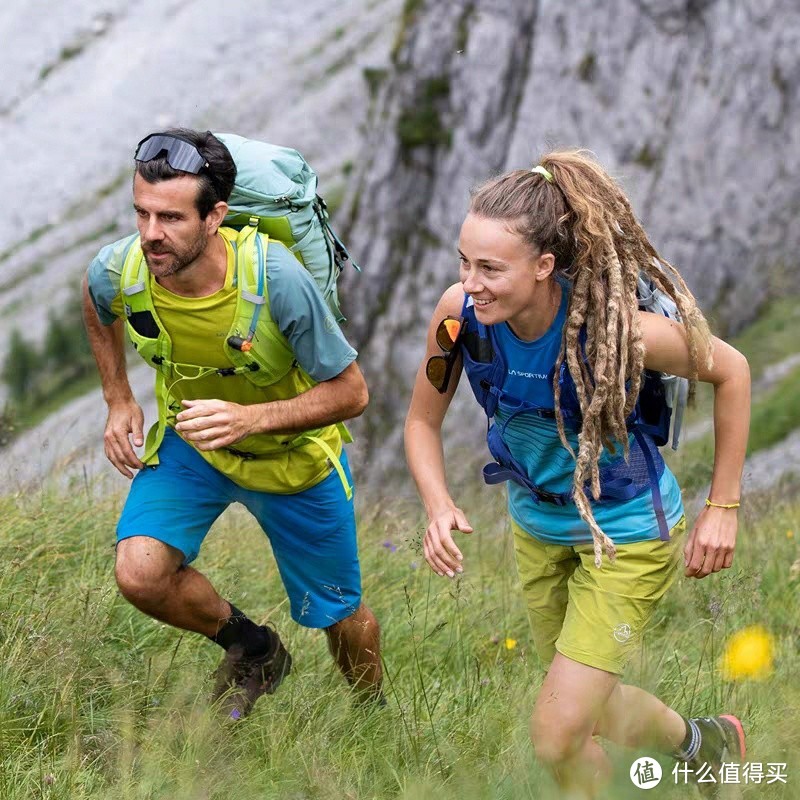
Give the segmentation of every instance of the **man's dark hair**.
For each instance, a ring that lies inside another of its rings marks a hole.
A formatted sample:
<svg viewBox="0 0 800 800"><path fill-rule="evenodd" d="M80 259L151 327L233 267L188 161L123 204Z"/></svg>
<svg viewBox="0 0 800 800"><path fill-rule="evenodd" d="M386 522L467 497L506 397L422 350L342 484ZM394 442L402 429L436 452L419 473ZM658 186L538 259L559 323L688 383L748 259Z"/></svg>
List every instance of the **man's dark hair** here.
<svg viewBox="0 0 800 800"><path fill-rule="evenodd" d="M193 144L208 163L196 176L198 180L198 192L196 198L196 206L201 219L205 219L218 201L227 201L232 191L237 173L236 166L227 147L209 131L202 132L186 128L172 128L158 133L181 138ZM147 183L154 183L179 177L190 173L176 170L169 165L165 154L145 162L136 162L136 171Z"/></svg>

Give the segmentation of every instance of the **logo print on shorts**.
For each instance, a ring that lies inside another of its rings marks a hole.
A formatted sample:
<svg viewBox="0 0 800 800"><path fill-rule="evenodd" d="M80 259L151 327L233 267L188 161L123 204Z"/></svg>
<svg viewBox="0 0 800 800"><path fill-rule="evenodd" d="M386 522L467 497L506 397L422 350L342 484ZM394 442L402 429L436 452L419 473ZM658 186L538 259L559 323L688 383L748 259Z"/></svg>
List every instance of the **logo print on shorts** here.
<svg viewBox="0 0 800 800"><path fill-rule="evenodd" d="M632 633L630 625L626 623L620 623L613 629L613 636L616 641L623 644L627 642L630 638Z"/></svg>

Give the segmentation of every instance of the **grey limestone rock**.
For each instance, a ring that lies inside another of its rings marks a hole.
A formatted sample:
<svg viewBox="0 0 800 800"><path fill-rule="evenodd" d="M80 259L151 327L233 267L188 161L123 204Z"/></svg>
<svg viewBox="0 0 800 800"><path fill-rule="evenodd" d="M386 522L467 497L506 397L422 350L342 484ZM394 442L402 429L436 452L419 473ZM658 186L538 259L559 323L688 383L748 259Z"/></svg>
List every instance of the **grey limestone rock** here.
<svg viewBox="0 0 800 800"><path fill-rule="evenodd" d="M457 279L456 241L472 185L500 171L530 165L550 147L579 146L591 149L623 183L655 245L679 268L723 334L750 320L768 297L800 288L798 262L800 195L800 7L795 0L470 0L347 0L333 7L321 1L269 3L270 15L238 0L226 5L224 26L211 0L170 3L66 0L56 6L10 0L0 12L0 33L10 45L0 53L0 104L0 140L7 157L0 175L0 192L11 200L0 223L0 358L15 324L41 329L50 305L62 302L101 243L125 234L132 224L129 190L131 144L151 128L181 122L261 136L302 149L322 174L324 190L346 191L338 220L342 235L365 272L348 275L341 294L371 391L371 405L356 427L360 476L402 475L401 426L432 310L443 289ZM478 454L486 422L461 388L455 400L465 412L449 420L448 442ZM66 435L60 446L100 448L99 396L95 439ZM33 300L46 280L48 304Z"/></svg>
<svg viewBox="0 0 800 800"><path fill-rule="evenodd" d="M406 3L405 25L394 54L394 68L373 107L361 168L349 190L350 244L368 268L360 281L353 281L345 292L374 403L360 430L378 475L399 443L402 416L424 345L425 330L438 297L457 277L455 246L472 185L500 171L533 165L539 154L554 147L588 147L622 181L655 246L681 271L723 335L752 318L766 298L800 287L798 264L800 193L800 8L794 0L627 0L558 2L517 0L421 0ZM481 416L474 410L461 417L455 440L474 437Z"/></svg>

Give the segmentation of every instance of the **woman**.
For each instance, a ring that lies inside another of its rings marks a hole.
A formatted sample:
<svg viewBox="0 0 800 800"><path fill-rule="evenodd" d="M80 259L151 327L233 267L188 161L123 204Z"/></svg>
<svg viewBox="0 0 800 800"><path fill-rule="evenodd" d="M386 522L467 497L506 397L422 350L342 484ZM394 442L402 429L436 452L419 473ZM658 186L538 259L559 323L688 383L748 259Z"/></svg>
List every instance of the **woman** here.
<svg viewBox="0 0 800 800"><path fill-rule="evenodd" d="M440 430L463 368L493 424L489 447L500 462L484 469L488 483L509 478L509 509L518 565L538 653L548 669L532 715L529 732L537 755L562 787L580 797L593 797L610 775L609 760L593 736L674 755L696 767L744 758L744 734L738 718L727 716L687 720L645 691L620 682L620 676L656 604L673 581L681 552L687 576L701 578L731 566L737 530L737 510L749 422L749 370L744 356L712 335L691 293L675 269L655 252L619 186L585 151L549 153L533 170L517 170L489 181L475 191L459 239L460 281L445 291L434 312L428 334L427 353L416 378L405 434L407 458L429 518L423 544L426 561L439 576L462 573L462 555L451 533L474 530L448 491ZM713 477L707 504L687 538L680 491L653 442L657 436L645 419L659 399L659 372L688 378L713 383L716 446ZM674 300L683 323L639 309L637 286L640 276Z"/></svg>

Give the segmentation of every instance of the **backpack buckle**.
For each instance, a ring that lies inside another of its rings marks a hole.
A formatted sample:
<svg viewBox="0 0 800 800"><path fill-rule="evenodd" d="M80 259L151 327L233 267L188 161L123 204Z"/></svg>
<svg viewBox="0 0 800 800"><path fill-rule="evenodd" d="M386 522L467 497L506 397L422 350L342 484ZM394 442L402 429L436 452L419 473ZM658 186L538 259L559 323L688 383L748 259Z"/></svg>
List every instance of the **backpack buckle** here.
<svg viewBox="0 0 800 800"><path fill-rule="evenodd" d="M249 461L258 458L258 456L251 452L238 450L238 449L230 447L225 447L224 450L240 458L245 461Z"/></svg>
<svg viewBox="0 0 800 800"><path fill-rule="evenodd" d="M568 502L563 494L551 492L537 487L532 490L533 492L540 502L546 502L561 507L566 506Z"/></svg>

